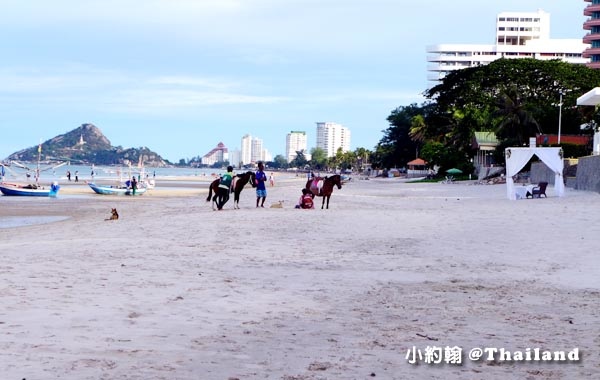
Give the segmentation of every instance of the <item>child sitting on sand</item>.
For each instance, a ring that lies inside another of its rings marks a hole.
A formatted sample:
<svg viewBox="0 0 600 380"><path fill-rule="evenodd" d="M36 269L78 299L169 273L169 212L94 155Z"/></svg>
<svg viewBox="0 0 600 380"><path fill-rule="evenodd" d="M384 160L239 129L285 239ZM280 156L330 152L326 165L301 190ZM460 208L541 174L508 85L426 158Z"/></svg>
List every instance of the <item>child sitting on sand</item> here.
<svg viewBox="0 0 600 380"><path fill-rule="evenodd" d="M304 188L302 190L302 194L297 205L296 204L295 208L302 209L314 209L314 204L312 195L308 189Z"/></svg>

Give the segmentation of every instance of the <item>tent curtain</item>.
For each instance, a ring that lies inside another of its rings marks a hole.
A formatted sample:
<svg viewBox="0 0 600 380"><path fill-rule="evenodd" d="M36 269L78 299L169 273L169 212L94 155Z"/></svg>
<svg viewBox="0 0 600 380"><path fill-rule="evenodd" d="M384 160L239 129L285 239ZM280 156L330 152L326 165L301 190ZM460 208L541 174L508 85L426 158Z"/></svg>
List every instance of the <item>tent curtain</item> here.
<svg viewBox="0 0 600 380"><path fill-rule="evenodd" d="M517 174L529 161L533 155L537 156L555 173L554 188L557 196L562 197L565 189L564 184L563 175L564 162L561 148L505 148L507 197L512 200L516 199L513 176Z"/></svg>

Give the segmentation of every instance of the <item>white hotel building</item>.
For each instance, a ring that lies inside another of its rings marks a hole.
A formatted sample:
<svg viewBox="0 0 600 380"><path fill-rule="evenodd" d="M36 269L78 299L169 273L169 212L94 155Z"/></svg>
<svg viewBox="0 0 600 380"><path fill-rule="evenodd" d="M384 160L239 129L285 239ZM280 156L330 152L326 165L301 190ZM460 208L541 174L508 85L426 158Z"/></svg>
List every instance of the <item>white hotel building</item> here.
<svg viewBox="0 0 600 380"><path fill-rule="evenodd" d="M544 60L560 59L567 62L578 64L587 64L590 60L583 57L583 52L589 46L583 43L582 38L570 39L550 39L550 15L542 10L535 12L504 12L497 15L496 22L496 38L494 44L486 45L460 44L447 44L427 46L428 80L433 86L443 79L448 72L459 69L484 65L500 58L532 58Z"/></svg>
<svg viewBox="0 0 600 380"><path fill-rule="evenodd" d="M305 131L292 131L286 135L286 158L288 163L295 159L298 151L304 151L306 158L308 154L307 149L307 136Z"/></svg>
<svg viewBox="0 0 600 380"><path fill-rule="evenodd" d="M333 157L340 147L344 153L350 150L351 133L348 129L340 124L329 122L316 122L317 126L316 147L323 149L326 153L327 157Z"/></svg>

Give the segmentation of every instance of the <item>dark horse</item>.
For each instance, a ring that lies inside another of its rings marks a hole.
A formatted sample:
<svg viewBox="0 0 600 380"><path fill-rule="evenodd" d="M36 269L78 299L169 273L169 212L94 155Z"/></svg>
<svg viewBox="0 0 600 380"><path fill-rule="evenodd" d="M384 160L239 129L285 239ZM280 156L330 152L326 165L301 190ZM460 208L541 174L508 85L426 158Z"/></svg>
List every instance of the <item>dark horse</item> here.
<svg viewBox="0 0 600 380"><path fill-rule="evenodd" d="M246 173L236 175L235 184L231 191L234 193L234 208L239 209L239 200L240 194L246 184L250 181L252 187L256 187L255 182L255 173L251 171L247 171ZM214 211L215 205L217 201L218 193L218 188L220 180L221 179L217 178L210 184L208 196L206 200L207 202L212 200L212 207Z"/></svg>
<svg viewBox="0 0 600 380"><path fill-rule="evenodd" d="M323 185L319 192L315 192L314 188L311 189L311 185L313 181L312 179L307 181L306 185L306 189L307 189L315 196L323 196L322 210L325 204L325 200L327 200L327 210L329 205L329 200L332 194L335 184L339 190L342 186L341 176L336 174L330 177L325 177L323 180Z"/></svg>

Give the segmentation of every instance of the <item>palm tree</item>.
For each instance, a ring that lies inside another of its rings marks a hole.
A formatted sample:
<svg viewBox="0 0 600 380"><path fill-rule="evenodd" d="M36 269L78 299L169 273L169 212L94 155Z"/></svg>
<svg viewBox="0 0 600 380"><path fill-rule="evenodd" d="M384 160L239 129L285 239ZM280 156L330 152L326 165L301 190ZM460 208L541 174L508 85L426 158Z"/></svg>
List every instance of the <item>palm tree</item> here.
<svg viewBox="0 0 600 380"><path fill-rule="evenodd" d="M497 136L503 139L515 139L521 146L530 136L541 132L541 128L531 113L527 108L527 104L519 95L515 87L511 87L504 92L500 93L496 103L496 108L495 116L500 117L496 130Z"/></svg>

